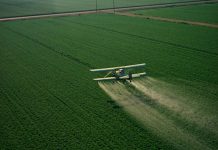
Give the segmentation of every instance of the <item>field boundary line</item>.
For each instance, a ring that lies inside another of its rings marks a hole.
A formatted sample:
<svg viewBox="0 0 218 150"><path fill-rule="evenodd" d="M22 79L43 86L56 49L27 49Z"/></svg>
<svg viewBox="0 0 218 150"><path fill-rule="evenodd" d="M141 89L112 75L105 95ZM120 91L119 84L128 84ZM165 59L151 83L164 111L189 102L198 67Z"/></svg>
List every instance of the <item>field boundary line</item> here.
<svg viewBox="0 0 218 150"><path fill-rule="evenodd" d="M124 12L119 12L115 14L125 16L135 17L147 19L149 19L161 21L168 22L177 23L186 24L198 26L204 26L212 28L218 28L218 25L214 24L212 24L204 22L193 21L178 19L168 18L164 17L152 16L140 15Z"/></svg>
<svg viewBox="0 0 218 150"><path fill-rule="evenodd" d="M192 5L205 4L218 3L218 0L191 0L193 1L177 2L161 3L157 4L143 5L138 6L122 7L117 7L117 9L114 9L119 12L120 11L138 10L143 9L154 9L159 8L174 7L178 7ZM112 8L111 10L113 10Z"/></svg>
<svg viewBox="0 0 218 150"><path fill-rule="evenodd" d="M109 8L94 10L88 10L69 12L56 13L44 14L32 15L20 16L12 17L0 18L0 22L10 21L23 20L35 19L53 17L57 17L70 16L74 16L87 14L104 13L111 13L125 11L133 10L146 9L153 9L157 8L174 7L191 5L203 4L214 3L218 3L218 0L191 0L193 1L179 2L166 3L152 4L136 6L123 7Z"/></svg>

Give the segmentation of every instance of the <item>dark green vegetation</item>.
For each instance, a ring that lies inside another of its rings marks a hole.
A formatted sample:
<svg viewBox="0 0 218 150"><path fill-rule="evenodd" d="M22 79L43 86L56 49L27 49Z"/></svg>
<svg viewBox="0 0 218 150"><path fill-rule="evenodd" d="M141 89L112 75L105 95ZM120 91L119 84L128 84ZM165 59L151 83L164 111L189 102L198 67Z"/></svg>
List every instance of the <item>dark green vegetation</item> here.
<svg viewBox="0 0 218 150"><path fill-rule="evenodd" d="M188 101L187 105L198 107L198 111L213 117L208 119L213 127L208 130L203 127L181 120L164 110L159 110L181 126L184 131L196 137L209 148L217 150L217 131L217 125L217 97L218 72L217 68L218 60L218 30L209 28L154 21L137 18L104 14L88 15L76 17L65 17L0 23L0 76L0 105L0 142L1 148L16 149L32 148L49 149L133 149L175 149L174 145L169 141L156 134L131 118L106 95L92 79L97 75L89 72L90 68L106 67L146 62L148 75L153 78L160 79L184 88L188 86L188 90L199 95L196 99ZM191 150L193 145L188 145Z"/></svg>
<svg viewBox="0 0 218 150"><path fill-rule="evenodd" d="M185 6L181 7L167 8L163 8L146 10L142 10L134 11L134 13L143 15L152 16L157 16L162 17L179 19L192 21L205 22L218 24L218 4L200 4L202 5Z"/></svg>
<svg viewBox="0 0 218 150"><path fill-rule="evenodd" d="M72 11L91 10L96 9L96 0L0 0L0 17L22 16L25 15L33 15L37 14L54 13L61 12ZM139 5L151 4L168 2L189 1L187 0L115 0L115 6L118 7L132 6ZM98 9L105 8L112 8L113 6L113 0L97 0L98 2Z"/></svg>

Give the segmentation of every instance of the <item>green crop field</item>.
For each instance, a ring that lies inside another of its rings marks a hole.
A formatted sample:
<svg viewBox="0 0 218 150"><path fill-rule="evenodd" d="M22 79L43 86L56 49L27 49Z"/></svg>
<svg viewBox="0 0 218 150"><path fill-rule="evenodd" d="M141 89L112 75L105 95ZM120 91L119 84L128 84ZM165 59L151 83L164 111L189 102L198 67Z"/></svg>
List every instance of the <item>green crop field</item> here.
<svg viewBox="0 0 218 150"><path fill-rule="evenodd" d="M138 14L150 16L156 16L170 18L186 20L192 21L205 22L218 24L218 16L217 18L218 12L218 4L202 4L200 5L186 6L180 7L168 8L164 8L145 10L141 10L133 11L133 13Z"/></svg>
<svg viewBox="0 0 218 150"><path fill-rule="evenodd" d="M218 141L217 115L218 83L218 72L217 68L218 60L218 30L216 29L163 22L110 14L98 14L70 17L62 17L0 23L0 104L0 145L1 149L137 149L217 149ZM147 77L135 80L131 84L117 83L96 83L91 79L100 75L89 72L89 68L107 67L140 63L147 63L146 72L148 73Z"/></svg>
<svg viewBox="0 0 218 150"><path fill-rule="evenodd" d="M72 11L91 10L96 9L96 0L0 0L0 18L6 17L17 16L32 15L39 14L54 13ZM189 1L187 0L115 0L115 7L122 7L140 5L152 4L159 3L170 2ZM97 4L98 9L107 8L112 8L113 6L113 0L97 0L98 6Z"/></svg>

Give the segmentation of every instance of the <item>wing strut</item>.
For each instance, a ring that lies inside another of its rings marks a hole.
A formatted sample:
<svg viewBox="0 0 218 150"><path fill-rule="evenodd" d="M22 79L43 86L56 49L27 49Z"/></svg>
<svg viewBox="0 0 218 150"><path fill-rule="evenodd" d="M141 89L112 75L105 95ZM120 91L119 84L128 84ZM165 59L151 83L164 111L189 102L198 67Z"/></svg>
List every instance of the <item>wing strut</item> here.
<svg viewBox="0 0 218 150"><path fill-rule="evenodd" d="M104 77L104 78L108 76L113 72L111 71L107 73Z"/></svg>

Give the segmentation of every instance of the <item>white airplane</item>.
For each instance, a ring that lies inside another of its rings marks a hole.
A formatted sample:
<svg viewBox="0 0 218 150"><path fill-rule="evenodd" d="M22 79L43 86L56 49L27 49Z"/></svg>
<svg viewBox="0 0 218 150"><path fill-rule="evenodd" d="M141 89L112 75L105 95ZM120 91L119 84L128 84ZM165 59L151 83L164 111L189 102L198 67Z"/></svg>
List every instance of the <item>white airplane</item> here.
<svg viewBox="0 0 218 150"><path fill-rule="evenodd" d="M126 69L139 68L143 67L147 64L143 63L142 64L138 64L125 66L114 67L108 68L94 69L90 69L90 71L95 72L109 72L102 78L96 78L92 80L98 81L115 80L130 80L130 83L133 78L135 78L142 77L140 76L146 75L146 72L139 73L135 74L133 74L129 72L127 75L126 70ZM113 76L108 76L111 75Z"/></svg>

